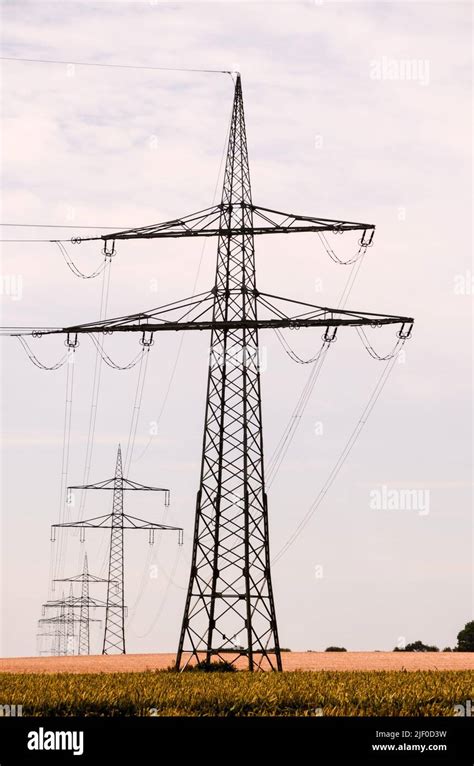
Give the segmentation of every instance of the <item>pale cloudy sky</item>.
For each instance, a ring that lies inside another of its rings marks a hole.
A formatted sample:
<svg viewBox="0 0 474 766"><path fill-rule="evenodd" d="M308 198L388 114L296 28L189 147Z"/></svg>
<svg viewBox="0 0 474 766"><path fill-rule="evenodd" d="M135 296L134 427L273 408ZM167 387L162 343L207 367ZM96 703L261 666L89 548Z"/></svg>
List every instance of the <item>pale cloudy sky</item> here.
<svg viewBox="0 0 474 766"><path fill-rule="evenodd" d="M103 2L2 2L3 56L146 66L231 69L242 71L254 201L266 207L324 217L366 221L377 224L376 239L361 268L347 304L349 308L416 316L415 331L348 460L314 516L273 571L281 644L301 650L339 644L355 650L390 649L402 638L454 646L457 632L472 616L471 310L471 9L468 3L215 2L211 3ZM129 227L176 217L212 205L232 102L232 82L229 76L2 61L2 222ZM192 333L184 338L169 395L163 405L179 349L179 336L160 337L150 357L130 479L172 488L172 507L166 515L154 496L126 499L131 514L185 527L186 537L182 551L170 533L149 553L146 533L127 536L128 652L169 651L176 649L189 571L192 524L199 471L208 337ZM2 338L2 655L36 654L36 621L47 594L50 562L49 525L58 520L66 371L44 372L32 367L16 340ZM276 556L317 496L362 412L384 364L370 359L352 328L344 330L330 353L292 444L269 493L271 548ZM67 268L55 244L5 243L2 249L2 325L63 325L98 319L101 280L79 281ZM155 307L212 285L216 242L168 241L120 243L112 268L109 317ZM314 235L297 235L257 240L258 285L262 291L335 306L350 272L330 261ZM127 443L138 371L119 372L103 367L90 480L112 476L117 442ZM268 361L262 384L266 455L270 458L310 372L288 360L273 335L261 335ZM71 484L83 480L95 348L86 337L77 351L69 471ZM371 493L382 488L419 490L427 511L371 507ZM92 572L104 573L106 533L88 532L86 544ZM137 338L117 335L107 341L107 353L123 364L137 352ZM3 239L69 237L72 231L2 227ZM85 272L100 262L99 246L93 243L68 248ZM320 342L320 333L309 330L287 339L308 358ZM32 348L48 363L62 355L62 339L37 340ZM84 546L71 536L63 574L76 574ZM107 512L111 501L98 495L87 499L86 517ZM370 336L382 352L394 345L393 329L385 328ZM351 238L333 240L338 253L348 258L357 243ZM158 433L150 442L150 428L162 409ZM408 80L403 61L416 62ZM99 649L100 630L94 629L94 648Z"/></svg>

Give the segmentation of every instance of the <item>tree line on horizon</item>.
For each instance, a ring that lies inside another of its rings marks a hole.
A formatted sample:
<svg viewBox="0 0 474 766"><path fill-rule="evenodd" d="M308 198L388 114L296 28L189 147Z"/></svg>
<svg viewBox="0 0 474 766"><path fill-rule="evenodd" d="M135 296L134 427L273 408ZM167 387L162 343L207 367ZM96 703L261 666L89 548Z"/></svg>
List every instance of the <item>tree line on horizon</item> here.
<svg viewBox="0 0 474 766"><path fill-rule="evenodd" d="M474 621L469 621L465 626L457 635L457 644L454 648L446 647L441 651L446 652L474 652ZM409 643L404 647L394 647L393 652L440 652L439 648L434 645L430 645L426 644L420 640ZM325 649L326 652L342 652L347 651L346 647L330 646Z"/></svg>

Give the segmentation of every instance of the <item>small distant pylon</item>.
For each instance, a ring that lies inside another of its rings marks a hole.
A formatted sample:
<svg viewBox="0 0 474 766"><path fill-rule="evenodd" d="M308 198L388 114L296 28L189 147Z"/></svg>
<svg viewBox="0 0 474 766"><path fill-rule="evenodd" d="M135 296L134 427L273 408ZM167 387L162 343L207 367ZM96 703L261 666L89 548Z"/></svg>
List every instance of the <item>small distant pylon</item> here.
<svg viewBox="0 0 474 766"><path fill-rule="evenodd" d="M71 582L69 595L66 599L63 594L60 600L46 602L42 607L42 612L44 616L49 608L58 610L57 616L51 617L43 617L38 623L41 629L46 625L53 625L55 629L54 633L53 652L54 655L75 655L75 643L76 635L75 626L79 624L79 631L81 627L81 617L76 618L75 613L75 609L82 608L82 597L74 597L72 584ZM105 607L105 602L89 598L86 606L95 608L100 607ZM101 622L92 618L88 614L87 619L87 633L89 633L89 622Z"/></svg>
<svg viewBox="0 0 474 766"><path fill-rule="evenodd" d="M77 528L81 530L80 541L84 542L86 529L111 529L107 586L106 614L103 647L102 654L125 654L125 614L124 591L124 543L123 534L125 529L145 529L149 531L149 544L154 544L154 531L178 531L178 543L182 545L183 535L183 528L149 522L124 513L123 491L155 491L164 493L165 505L169 505L170 490L141 484L124 478L123 474L121 446L119 444L117 454L114 478L93 484L68 486L68 497L73 489L88 490L113 490L113 504L111 513L81 521L68 522L52 525L51 541L55 541L55 529L59 527Z"/></svg>
<svg viewBox="0 0 474 766"><path fill-rule="evenodd" d="M75 616L74 609L77 605L72 590L72 585L71 583L69 596L66 599L63 592L60 600L46 602L41 609L44 616L47 609L53 608L57 610L57 614L52 617L47 617L43 616L38 622L39 635L47 635L42 631L52 627L53 632L48 635L52 638L52 646L51 653L56 656L74 655L75 641L75 626L79 621ZM89 621L97 621L90 618Z"/></svg>
<svg viewBox="0 0 474 766"><path fill-rule="evenodd" d="M73 589L71 583L68 602L66 608L65 633L65 655L74 655L75 651L74 618L74 611L72 606L73 594Z"/></svg>
<svg viewBox="0 0 474 766"><path fill-rule="evenodd" d="M88 573L88 565L87 554L85 554L84 559L83 578L82 582L81 595L80 620L79 625L79 632L78 655L90 654L90 642L89 619L90 614L89 599L89 585L87 577Z"/></svg>
<svg viewBox="0 0 474 766"><path fill-rule="evenodd" d="M68 582L72 583L76 582L81 584L81 595L76 606L80 607L79 630L78 655L86 655L90 654L90 608L105 607L106 603L90 597L89 592L89 583L108 583L107 579L90 574L88 568L88 559L87 552L84 556L83 570L81 574L67 578L58 578L53 581L53 591L55 582Z"/></svg>

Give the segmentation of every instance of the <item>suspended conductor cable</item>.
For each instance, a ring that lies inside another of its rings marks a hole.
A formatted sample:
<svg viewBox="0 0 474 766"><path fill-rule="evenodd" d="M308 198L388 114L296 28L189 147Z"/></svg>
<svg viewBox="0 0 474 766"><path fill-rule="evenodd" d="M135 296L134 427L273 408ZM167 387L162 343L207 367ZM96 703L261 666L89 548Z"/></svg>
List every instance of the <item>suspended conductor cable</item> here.
<svg viewBox="0 0 474 766"><path fill-rule="evenodd" d="M284 431L271 457L268 472L268 486L270 487L276 477L277 473L293 439L313 390L321 369L322 361L312 371L301 393L296 405Z"/></svg>
<svg viewBox="0 0 474 766"><path fill-rule="evenodd" d="M358 421L340 455L329 474L320 491L303 518L299 523L292 534L274 558L272 564L278 562L289 549L296 540L312 517L320 505L329 489L332 485L356 442L384 387L396 361L396 357L388 361L381 374Z"/></svg>
<svg viewBox="0 0 474 766"><path fill-rule="evenodd" d="M91 406L90 410L85 462L82 485L89 484L89 478L91 466L96 423L102 364L102 357L97 349L94 367ZM107 267L103 273L100 307L100 321L106 317L110 284L111 260L109 260ZM78 519L81 520L86 505L87 492L83 490L81 496ZM103 349L104 338L103 336L99 343Z"/></svg>
<svg viewBox="0 0 474 766"><path fill-rule="evenodd" d="M27 343L24 337L17 335L17 339L19 340L27 355L30 360L34 365L40 369L48 371L52 371L56 370L60 368L67 362L68 355L67 351L58 362L50 366L43 364L36 356L32 350Z"/></svg>
<svg viewBox="0 0 474 766"><path fill-rule="evenodd" d="M166 587L156 614L149 628L143 634L138 634L132 629L133 634L138 638L143 638L149 635L156 625L161 616L164 607L165 601L168 595L182 553L182 547L180 546L177 551L171 573L167 579Z"/></svg>
<svg viewBox="0 0 474 766"><path fill-rule="evenodd" d="M55 549L55 544L51 539L50 544L50 556L49 567L48 590L48 599L51 599L55 589L54 575L55 557L56 552Z"/></svg>
<svg viewBox="0 0 474 766"><path fill-rule="evenodd" d="M355 256L346 261L340 259L333 250L327 238L323 232L316 232L326 252L333 261L339 265L350 265L355 263L366 254L367 247L370 247L371 242L364 243L362 239L359 243L359 248Z"/></svg>
<svg viewBox="0 0 474 766"><path fill-rule="evenodd" d="M356 327L357 332L364 346L372 358L381 361L387 361L397 356L400 350L408 336L399 335L396 343L391 352L384 356L380 356L371 345L363 328L361 327Z"/></svg>
<svg viewBox="0 0 474 766"><path fill-rule="evenodd" d="M27 63L57 64L69 66L78 66L102 68L111 68L137 70L162 71L196 73L206 73L233 74L232 70L203 69L199 68L181 68L135 65L118 64L95 62L84 62L57 60L38 59L0 56L0 60L7 61L13 61Z"/></svg>
<svg viewBox="0 0 474 766"><path fill-rule="evenodd" d="M69 268L76 277L86 280L95 278L103 272L107 264L107 257L105 257L99 266L92 273L88 274L83 273L76 265L67 251L63 243L58 240L53 241L58 247L65 261Z"/></svg>
<svg viewBox="0 0 474 766"><path fill-rule="evenodd" d="M144 593L149 580L146 575L151 564L155 564L157 566L156 561L159 553L162 537L160 536L156 545L152 549L150 546L150 554L152 551L152 556L148 555L143 569L141 581L138 593L133 605L129 611L129 621L133 621L136 611ZM170 575L165 571L163 567L160 567L168 582L170 582L175 587L184 590L186 586L180 586L172 580L172 575ZM169 507L167 507L160 522L162 524L166 524L169 510ZM187 540L188 535L184 535Z"/></svg>
<svg viewBox="0 0 474 766"><path fill-rule="evenodd" d="M288 423L271 457L268 472L268 488L272 485L284 458L292 442L297 429L311 396L313 390L320 373L330 345L330 341L326 341L317 361L302 391Z"/></svg>
<svg viewBox="0 0 474 766"><path fill-rule="evenodd" d="M127 621L132 622L136 612L137 607L143 595L150 578L147 574L149 575L149 571L152 564L155 561L156 553L153 546L149 546L142 573L138 594L133 604L129 609L128 614Z"/></svg>
<svg viewBox="0 0 474 766"><path fill-rule="evenodd" d="M144 348L140 349L138 353L132 360L132 361L125 365L119 365L113 361L103 348L103 346L93 333L88 333L88 337L92 340L95 346L103 361L110 367L117 370L127 370L131 369L136 366L142 357L145 352Z"/></svg>
<svg viewBox="0 0 474 766"><path fill-rule="evenodd" d="M365 252L359 260L352 266L348 279L342 293L340 297L337 305L337 309L344 309L356 280L364 260Z"/></svg>
<svg viewBox="0 0 474 766"><path fill-rule="evenodd" d="M144 345L136 359L140 362L137 384L135 393L130 426L124 460L124 473L126 477L129 474L131 461L133 453L142 401L144 388L147 372L150 347ZM100 570L100 576L105 571L109 554L109 550L106 546ZM102 544L98 555L100 556L102 548ZM104 544L105 537L101 543ZM146 568L145 564L144 573Z"/></svg>
<svg viewBox="0 0 474 766"><path fill-rule="evenodd" d="M66 511L66 492L69 461L72 412L72 401L73 399L75 348L68 348L68 358L66 370L66 396L64 414L62 455L61 466L59 508L59 523L63 523ZM55 565L53 569L56 579L58 576L59 567L64 547L64 534L60 534L58 544L56 548ZM59 532L63 532L63 528L59 528Z"/></svg>
<svg viewBox="0 0 474 766"><path fill-rule="evenodd" d="M280 343L289 357L297 363L305 365L313 363L319 360L320 357L327 345L327 341L324 341L320 349L314 357L305 360L298 356L290 346L286 340L282 332L278 328L274 328L274 331Z"/></svg>
<svg viewBox="0 0 474 766"><path fill-rule="evenodd" d="M103 348L105 338L103 335L99 341L91 334L90 336L93 340L96 346L96 353L94 363L91 404L90 408L87 440L86 445L86 454L85 459L82 484L85 485L89 483L89 479L92 460L98 404L101 377L103 356L105 352ZM99 312L100 320L105 319L107 312L110 284L111 268L112 258L106 256L106 267L103 274ZM87 499L87 491L82 489L81 493L78 514L78 520L81 521L84 513ZM78 550L77 567L79 569L82 558L82 551Z"/></svg>
<svg viewBox="0 0 474 766"><path fill-rule="evenodd" d="M141 353L139 371L130 427L124 462L125 468L125 475L129 474L134 447L140 412L146 376L148 364L150 347L144 347Z"/></svg>
<svg viewBox="0 0 474 766"><path fill-rule="evenodd" d="M166 406L180 358L184 341L185 333L181 333L180 339L175 359L163 401L156 422L156 431ZM220 180L230 134L232 121L233 107L232 108L226 136L221 155L220 162L212 199L212 204L214 205ZM202 247L192 290L192 295L194 297L202 265L204 253L207 243L207 239L205 239ZM152 434L144 448L134 462L138 462L145 454L154 438L154 434Z"/></svg>
<svg viewBox="0 0 474 766"><path fill-rule="evenodd" d="M270 460L269 474L273 483L280 468L289 446L288 440L292 441L301 422L301 417L308 402L316 381L313 378L315 370L311 370L310 374L296 405ZM342 293L338 304L338 308L343 308L349 297L364 258L362 257L353 265L345 286ZM278 458L278 453L283 449L286 442L287 446L281 459ZM276 460L278 460L278 467L276 467ZM290 349L291 353L295 353Z"/></svg>

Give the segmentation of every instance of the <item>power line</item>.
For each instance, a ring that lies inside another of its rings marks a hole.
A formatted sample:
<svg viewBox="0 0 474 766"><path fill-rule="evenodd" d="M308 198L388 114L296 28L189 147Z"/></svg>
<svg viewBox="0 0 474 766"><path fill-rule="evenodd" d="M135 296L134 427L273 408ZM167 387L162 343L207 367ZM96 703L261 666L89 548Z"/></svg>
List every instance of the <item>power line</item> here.
<svg viewBox="0 0 474 766"><path fill-rule="evenodd" d="M123 233L123 238L135 238L219 235L214 289L148 312L60 329L60 333L69 335L115 332L140 332L151 344L154 331L212 330L199 490L197 494L192 561L175 669L186 669L190 664L218 660L234 662L241 656L250 670L283 669L273 597L268 536L268 510L264 474L263 435L258 330L274 326L284 328L325 327L328 340L330 327L401 324L399 338L409 338L413 318L319 307L299 300L261 293L257 290L254 234L331 231L361 231L365 233L374 229L373 225L289 214L253 206L241 80L237 77L220 205L181 219ZM278 555L282 555L297 538L351 450L378 397L396 357L386 367L341 456L320 494ZM117 496L112 515L59 524L52 527L112 527L114 512L121 522L115 526L123 532L125 518L152 532L162 525L148 524L123 514L123 499ZM123 606L123 548L112 563L113 540L111 535L108 582L121 583L120 602ZM123 486L121 451L119 447L115 480ZM253 217L255 210L267 227L254 226ZM82 485L82 489L106 489L103 482L96 485ZM259 317L262 305L271 318ZM121 635L124 631L124 611L121 607ZM117 239L117 233L102 236L106 240ZM202 319L212 308L212 321ZM213 228L220 209L218 229Z"/></svg>
<svg viewBox="0 0 474 766"><path fill-rule="evenodd" d="M86 274L79 269L74 262L63 244L57 241L56 243L68 267L76 277L86 280L95 278L103 272L107 265L108 261L108 255L105 256L100 264L94 271L89 274Z"/></svg>
<svg viewBox="0 0 474 766"><path fill-rule="evenodd" d="M313 361L317 361L316 368L312 369L304 387L298 398L297 403L270 460L267 478L270 487L275 480L284 459L299 426L318 377L328 349L328 344L324 343L317 355L311 360L303 361L294 353L287 342L283 343L284 339L281 331L275 330L276 335L287 353L293 360L303 364ZM339 300L338 308L343 308L347 301L364 258L365 253L353 263L346 285ZM323 352L323 358L320 363L319 359ZM285 343L289 350L285 347Z"/></svg>
<svg viewBox="0 0 474 766"><path fill-rule="evenodd" d="M9 223L0 222L0 226L23 228L27 227L30 228L41 228L84 229L100 229L116 231L123 227L100 226L70 225L48 224L15 223Z"/></svg>
<svg viewBox="0 0 474 766"><path fill-rule="evenodd" d="M181 335L180 341L171 373L165 393L161 408L156 421L156 433L167 403L181 355L185 335ZM223 147L212 200L214 205L216 197L225 157L232 124L232 109L231 112L227 132ZM206 246L206 238L202 247L192 290L192 296L194 296L199 278ZM144 456L153 440L155 434L151 434L147 443L138 457L133 460L134 463L138 462Z"/></svg>
<svg viewBox="0 0 474 766"><path fill-rule="evenodd" d="M357 423L338 458L316 498L303 518L298 524L292 534L271 562L273 564L277 563L285 554L296 540L310 520L320 505L328 491L334 482L339 472L356 442L384 387L397 359L394 355L388 362L381 374Z"/></svg>
<svg viewBox="0 0 474 766"><path fill-rule="evenodd" d="M58 242L65 243L69 243L72 241L69 239L60 240L44 239L0 239L0 242L5 243L5 242L16 243L53 243Z"/></svg>
<svg viewBox="0 0 474 766"><path fill-rule="evenodd" d="M58 60L35 59L16 57L1 56L0 60L7 61L13 61L25 63L31 63L54 64L79 66L103 68L113 68L137 70L160 71L199 73L211 73L234 74L235 72L228 70L189 68L158 67L152 66L132 65L118 64L70 61Z"/></svg>
<svg viewBox="0 0 474 766"><path fill-rule="evenodd" d="M0 226L18 228L38 228L61 229L80 229L93 230L91 229L117 231L118 231L124 228L120 226L112 227L111 226L105 227L100 226L68 225L48 224L10 223L0 223ZM0 238L0 242L27 243L44 243L71 244L72 240L68 239L10 239Z"/></svg>

